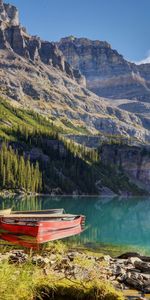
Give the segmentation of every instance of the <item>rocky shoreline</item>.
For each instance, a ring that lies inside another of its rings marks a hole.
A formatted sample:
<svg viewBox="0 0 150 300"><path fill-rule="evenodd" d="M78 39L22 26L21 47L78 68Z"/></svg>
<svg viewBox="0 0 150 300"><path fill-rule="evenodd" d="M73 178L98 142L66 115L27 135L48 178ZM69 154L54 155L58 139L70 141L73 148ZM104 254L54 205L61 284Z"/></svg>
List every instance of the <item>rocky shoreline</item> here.
<svg viewBox="0 0 150 300"><path fill-rule="evenodd" d="M131 289L139 292L138 298L140 299L146 294L150 294L150 257L146 256L142 256L138 253L126 253L116 258L111 257L108 255L104 255L97 253L87 251L89 250L72 249L66 250L68 251L57 250L57 252L55 248L50 250L46 250L39 254L40 253L27 253L23 250L11 250L7 252L0 254L0 263L6 262L6 261L17 266L23 265L29 263L37 266L42 269L43 274L47 277L50 273L59 278L57 279L66 278L72 280L84 280L88 281L93 279L108 281L114 286L116 290L120 290L124 292ZM132 298L137 299L137 296Z"/></svg>

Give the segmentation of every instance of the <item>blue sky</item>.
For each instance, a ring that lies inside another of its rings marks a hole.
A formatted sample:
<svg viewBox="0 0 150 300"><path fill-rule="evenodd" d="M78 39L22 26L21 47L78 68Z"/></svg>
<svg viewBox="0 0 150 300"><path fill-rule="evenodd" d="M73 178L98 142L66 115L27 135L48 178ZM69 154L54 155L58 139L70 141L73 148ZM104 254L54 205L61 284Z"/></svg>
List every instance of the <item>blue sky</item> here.
<svg viewBox="0 0 150 300"><path fill-rule="evenodd" d="M19 9L21 22L27 29L29 33L40 36L43 39L56 41L65 36L72 35L79 37L87 37L91 39L107 40L112 46L115 49L127 59L131 61L139 61L143 59L148 55L150 48L150 0L11 0L3 1L16 5Z"/></svg>

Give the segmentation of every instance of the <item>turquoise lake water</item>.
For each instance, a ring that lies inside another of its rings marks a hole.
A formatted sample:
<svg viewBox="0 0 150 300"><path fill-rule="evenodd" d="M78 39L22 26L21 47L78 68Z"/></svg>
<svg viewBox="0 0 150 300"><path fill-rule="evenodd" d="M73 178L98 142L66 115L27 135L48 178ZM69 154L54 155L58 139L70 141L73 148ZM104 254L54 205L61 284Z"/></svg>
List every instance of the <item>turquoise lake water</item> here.
<svg viewBox="0 0 150 300"><path fill-rule="evenodd" d="M0 199L0 209L7 208L12 206L14 210L28 210L37 209L60 208L64 208L67 213L80 214L84 214L86 217L86 230L79 236L70 239L68 240L82 245L83 244L90 247L104 249L120 253L126 250L136 250L150 255L150 198L121 198L117 197L113 198L101 197L76 197L64 196L62 197L30 197L22 199Z"/></svg>

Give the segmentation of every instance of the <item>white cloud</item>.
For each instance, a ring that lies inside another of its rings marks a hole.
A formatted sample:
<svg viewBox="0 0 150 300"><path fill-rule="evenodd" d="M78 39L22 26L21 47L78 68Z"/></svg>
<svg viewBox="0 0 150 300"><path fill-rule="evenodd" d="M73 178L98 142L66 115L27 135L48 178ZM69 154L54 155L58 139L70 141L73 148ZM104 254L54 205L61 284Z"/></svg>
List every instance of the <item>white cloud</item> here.
<svg viewBox="0 0 150 300"><path fill-rule="evenodd" d="M146 58L143 59L143 60L136 62L134 63L138 65L142 64L146 64L150 63L150 49L147 54Z"/></svg>

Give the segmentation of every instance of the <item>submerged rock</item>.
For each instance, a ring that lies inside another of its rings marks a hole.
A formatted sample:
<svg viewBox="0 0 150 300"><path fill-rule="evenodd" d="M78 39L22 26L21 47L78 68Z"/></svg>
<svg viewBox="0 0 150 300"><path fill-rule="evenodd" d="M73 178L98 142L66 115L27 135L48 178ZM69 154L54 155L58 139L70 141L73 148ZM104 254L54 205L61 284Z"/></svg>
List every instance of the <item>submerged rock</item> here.
<svg viewBox="0 0 150 300"><path fill-rule="evenodd" d="M127 252L123 254L122 254L116 258L123 259L127 259L131 257L141 257L139 253L135 252Z"/></svg>

